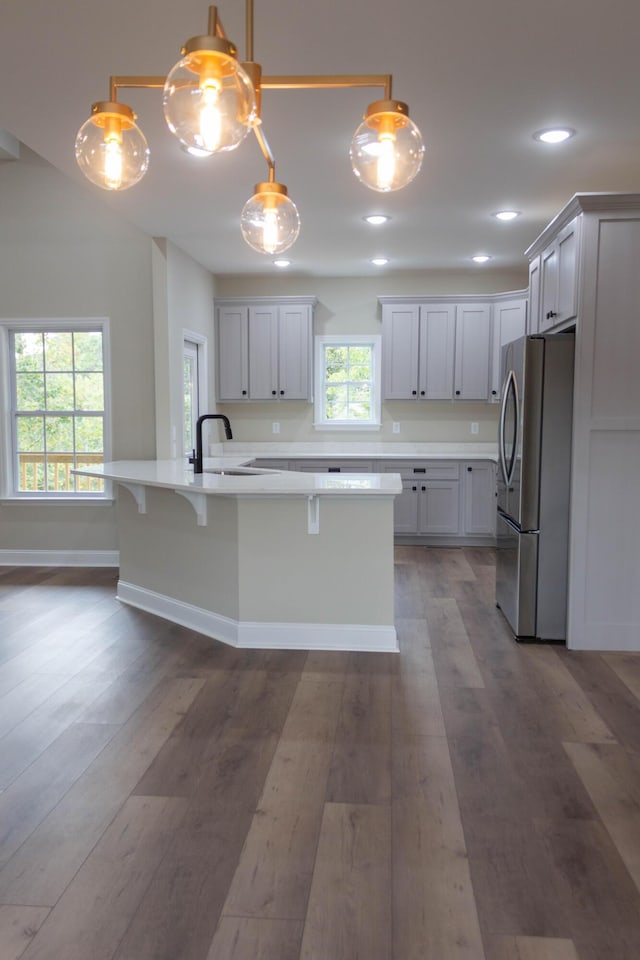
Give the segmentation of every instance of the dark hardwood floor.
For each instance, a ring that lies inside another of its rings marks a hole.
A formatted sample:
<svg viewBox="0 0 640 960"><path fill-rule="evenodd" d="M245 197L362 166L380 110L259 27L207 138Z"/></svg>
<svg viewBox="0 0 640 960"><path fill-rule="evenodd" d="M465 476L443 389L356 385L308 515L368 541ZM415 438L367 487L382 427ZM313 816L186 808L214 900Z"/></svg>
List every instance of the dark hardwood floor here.
<svg viewBox="0 0 640 960"><path fill-rule="evenodd" d="M116 571L0 567L0 960L539 960L637 960L640 956L640 655L570 653L563 648L516 645L493 602L494 558L492 550L396 548L396 606L401 655L237 651L115 601Z"/></svg>

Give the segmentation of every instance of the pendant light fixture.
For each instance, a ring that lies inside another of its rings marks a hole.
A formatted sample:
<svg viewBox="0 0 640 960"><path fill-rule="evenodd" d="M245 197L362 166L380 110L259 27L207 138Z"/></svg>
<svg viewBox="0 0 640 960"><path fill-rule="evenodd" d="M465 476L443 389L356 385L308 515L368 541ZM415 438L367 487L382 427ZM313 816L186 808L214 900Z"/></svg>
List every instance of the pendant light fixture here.
<svg viewBox="0 0 640 960"><path fill-rule="evenodd" d="M424 147L420 131L410 118L407 103L388 99L374 102L367 109L363 122L356 131L352 140L350 152L352 168L356 176L367 186L377 191L388 192L402 189L414 179L421 167L424 151Z"/></svg>
<svg viewBox="0 0 640 960"><path fill-rule="evenodd" d="M80 127L75 144L75 155L80 168L88 179L96 185L108 190L123 190L135 185L144 175L149 165L149 150L145 137L135 123L135 115L129 106L113 101L102 101L93 103L91 117Z"/></svg>
<svg viewBox="0 0 640 960"><path fill-rule="evenodd" d="M289 197L286 186L273 182L256 183L254 195L246 202L241 215L241 230L246 243L258 252L271 255L282 253L292 246L300 233L300 220L297 207Z"/></svg>
<svg viewBox="0 0 640 960"><path fill-rule="evenodd" d="M424 148L419 130L410 119L407 104L391 99L391 75L262 76L261 66L253 60L253 0L246 0L246 62L238 62L236 46L227 39L215 6L209 7L208 34L190 38L181 49L181 58L166 76L111 76L109 100L93 104L90 118L79 128L75 149L78 165L90 181L106 190L122 190L136 184L149 166L149 149L131 108L117 101L119 88L162 88L165 123L187 153L200 158L235 149L252 129L269 169L268 181L257 184L253 195L244 205L240 222L242 235L251 248L268 256L286 251L296 240L300 231L300 217L285 185L276 181L275 162L261 123L261 93L263 89L322 89L356 87L383 87L384 99L371 103L353 138L350 151L352 170L364 185L382 193L401 189L413 180L421 167Z"/></svg>
<svg viewBox="0 0 640 960"><path fill-rule="evenodd" d="M209 35L197 36L187 41L182 50L183 57L168 74L163 91L164 116L170 131L175 135L186 150L197 156L209 156L219 152L235 149L249 132L256 117L256 96L251 80L237 59L237 49L227 39L217 36L217 11L215 7L210 10Z"/></svg>

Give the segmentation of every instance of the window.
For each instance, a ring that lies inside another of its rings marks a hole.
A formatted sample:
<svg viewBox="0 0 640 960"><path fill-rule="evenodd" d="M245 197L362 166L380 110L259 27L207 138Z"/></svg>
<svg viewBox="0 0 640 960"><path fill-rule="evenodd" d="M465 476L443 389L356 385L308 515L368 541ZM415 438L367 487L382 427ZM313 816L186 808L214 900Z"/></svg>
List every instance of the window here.
<svg viewBox="0 0 640 960"><path fill-rule="evenodd" d="M75 468L104 462L107 433L106 372L106 321L15 321L2 323L9 378L9 398L5 397L9 413L10 475L3 478L5 488L12 496L38 498L100 497L105 495L104 481L98 478L78 477L71 472Z"/></svg>
<svg viewBox="0 0 640 960"><path fill-rule="evenodd" d="M316 375L315 380L315 427L319 429L379 429L381 396L380 381L380 336L319 336L315 338Z"/></svg>
<svg viewBox="0 0 640 960"><path fill-rule="evenodd" d="M195 332L184 329L183 334L183 373L182 414L183 423L182 434L182 455L188 457L196 445L196 422L200 414L206 410L208 389L207 384L207 338Z"/></svg>
<svg viewBox="0 0 640 960"><path fill-rule="evenodd" d="M195 431L197 419L199 415L198 392L199 371L198 366L198 353L197 344L185 339L183 351L183 453L188 453L196 446Z"/></svg>

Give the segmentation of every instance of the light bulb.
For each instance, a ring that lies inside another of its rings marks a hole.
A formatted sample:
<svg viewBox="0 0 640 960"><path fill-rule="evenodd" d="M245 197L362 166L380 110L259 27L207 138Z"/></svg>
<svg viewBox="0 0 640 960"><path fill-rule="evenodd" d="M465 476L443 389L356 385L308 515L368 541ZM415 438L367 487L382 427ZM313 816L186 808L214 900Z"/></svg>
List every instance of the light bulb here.
<svg viewBox="0 0 640 960"><path fill-rule="evenodd" d="M395 159L395 136L391 133L386 133L379 136L379 154L377 162L377 174L376 179L377 185L377 189L381 191L387 191L391 190L395 175L396 166Z"/></svg>
<svg viewBox="0 0 640 960"><path fill-rule="evenodd" d="M105 164L104 171L106 184L109 189L119 189L122 182L122 152L121 145L117 138L106 139L105 160Z"/></svg>
<svg viewBox="0 0 640 960"><path fill-rule="evenodd" d="M205 150L209 153L216 152L220 143L222 128L222 122L218 102L220 85L212 80L207 80L202 86L202 104L200 108L200 131Z"/></svg>
<svg viewBox="0 0 640 960"><path fill-rule="evenodd" d="M236 59L236 48L228 41L216 36L191 37L183 49L183 57L168 74L164 87L163 104L166 123L183 148L194 156L207 156L236 148L248 133L257 117L255 90L248 74Z"/></svg>
<svg viewBox="0 0 640 960"><path fill-rule="evenodd" d="M266 253L271 254L275 253L278 249L279 237L279 231L277 211L274 207L266 206L264 213L262 247Z"/></svg>
<svg viewBox="0 0 640 960"><path fill-rule="evenodd" d="M293 245L300 232L300 218L296 207L287 194L287 187L278 183L269 182L256 185L254 195L246 202L241 215L241 230L245 241L257 252L270 255L282 253Z"/></svg>
<svg viewBox="0 0 640 960"><path fill-rule="evenodd" d="M76 159L81 170L90 181L104 189L111 190L123 190L137 183L148 169L149 150L144 136L135 123L135 116L129 106L108 101L93 104L91 117L81 127L76 138L75 151Z"/></svg>
<svg viewBox="0 0 640 960"><path fill-rule="evenodd" d="M421 134L417 127L409 118L407 105L399 101L384 100L372 103L368 108L363 122L353 136L350 151L352 168L356 176L367 186L377 191L388 192L401 189L414 179L421 168L424 150Z"/></svg>

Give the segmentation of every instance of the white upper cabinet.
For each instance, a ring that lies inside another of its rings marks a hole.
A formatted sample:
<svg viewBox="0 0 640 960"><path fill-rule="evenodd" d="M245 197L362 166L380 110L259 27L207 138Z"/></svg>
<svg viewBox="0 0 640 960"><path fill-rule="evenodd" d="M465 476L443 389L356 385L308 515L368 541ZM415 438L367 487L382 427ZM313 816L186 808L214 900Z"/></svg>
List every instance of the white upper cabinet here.
<svg viewBox="0 0 640 960"><path fill-rule="evenodd" d="M490 399L495 402L499 401L502 386L501 351L504 345L518 339L526 334L527 324L527 300L525 296L516 298L498 301L493 305L492 336L492 351Z"/></svg>
<svg viewBox="0 0 640 960"><path fill-rule="evenodd" d="M533 335L539 333L540 299L540 256L538 255L531 260L529 266L528 310L527 311L527 327L526 331L528 335Z"/></svg>
<svg viewBox="0 0 640 960"><path fill-rule="evenodd" d="M217 394L220 401L247 400L249 388L248 367L248 307L241 305L225 305L218 308Z"/></svg>
<svg viewBox="0 0 640 960"><path fill-rule="evenodd" d="M420 398L431 400L448 399L452 398L456 335L455 306L448 304L430 304L420 306L420 334L418 394Z"/></svg>
<svg viewBox="0 0 640 960"><path fill-rule="evenodd" d="M491 305L487 303L464 304L456 306L455 369L454 398L460 400L489 400L489 382L491 335Z"/></svg>
<svg viewBox="0 0 640 960"><path fill-rule="evenodd" d="M383 391L385 400L404 400L409 399L486 401L491 398L490 390L493 374L493 306L495 301L504 299L504 294L460 302L459 298L379 298L382 305ZM526 291L514 293L512 297L526 304ZM505 318L505 333L510 325ZM526 317L526 305L522 308Z"/></svg>
<svg viewBox="0 0 640 960"><path fill-rule="evenodd" d="M243 400L259 401L276 400L310 400L312 396L312 312L315 298L294 298L284 301L265 298L260 300L224 301L218 305L218 397L220 401Z"/></svg>
<svg viewBox="0 0 640 960"><path fill-rule="evenodd" d="M393 400L416 399L418 395L418 384L420 309L419 304L385 304L383 308L382 333L383 393L385 399Z"/></svg>
<svg viewBox="0 0 640 960"><path fill-rule="evenodd" d="M540 254L540 297L539 316L537 332L541 333L564 324L575 319L577 315L577 298L579 238L580 218L576 218L561 230L553 240Z"/></svg>

